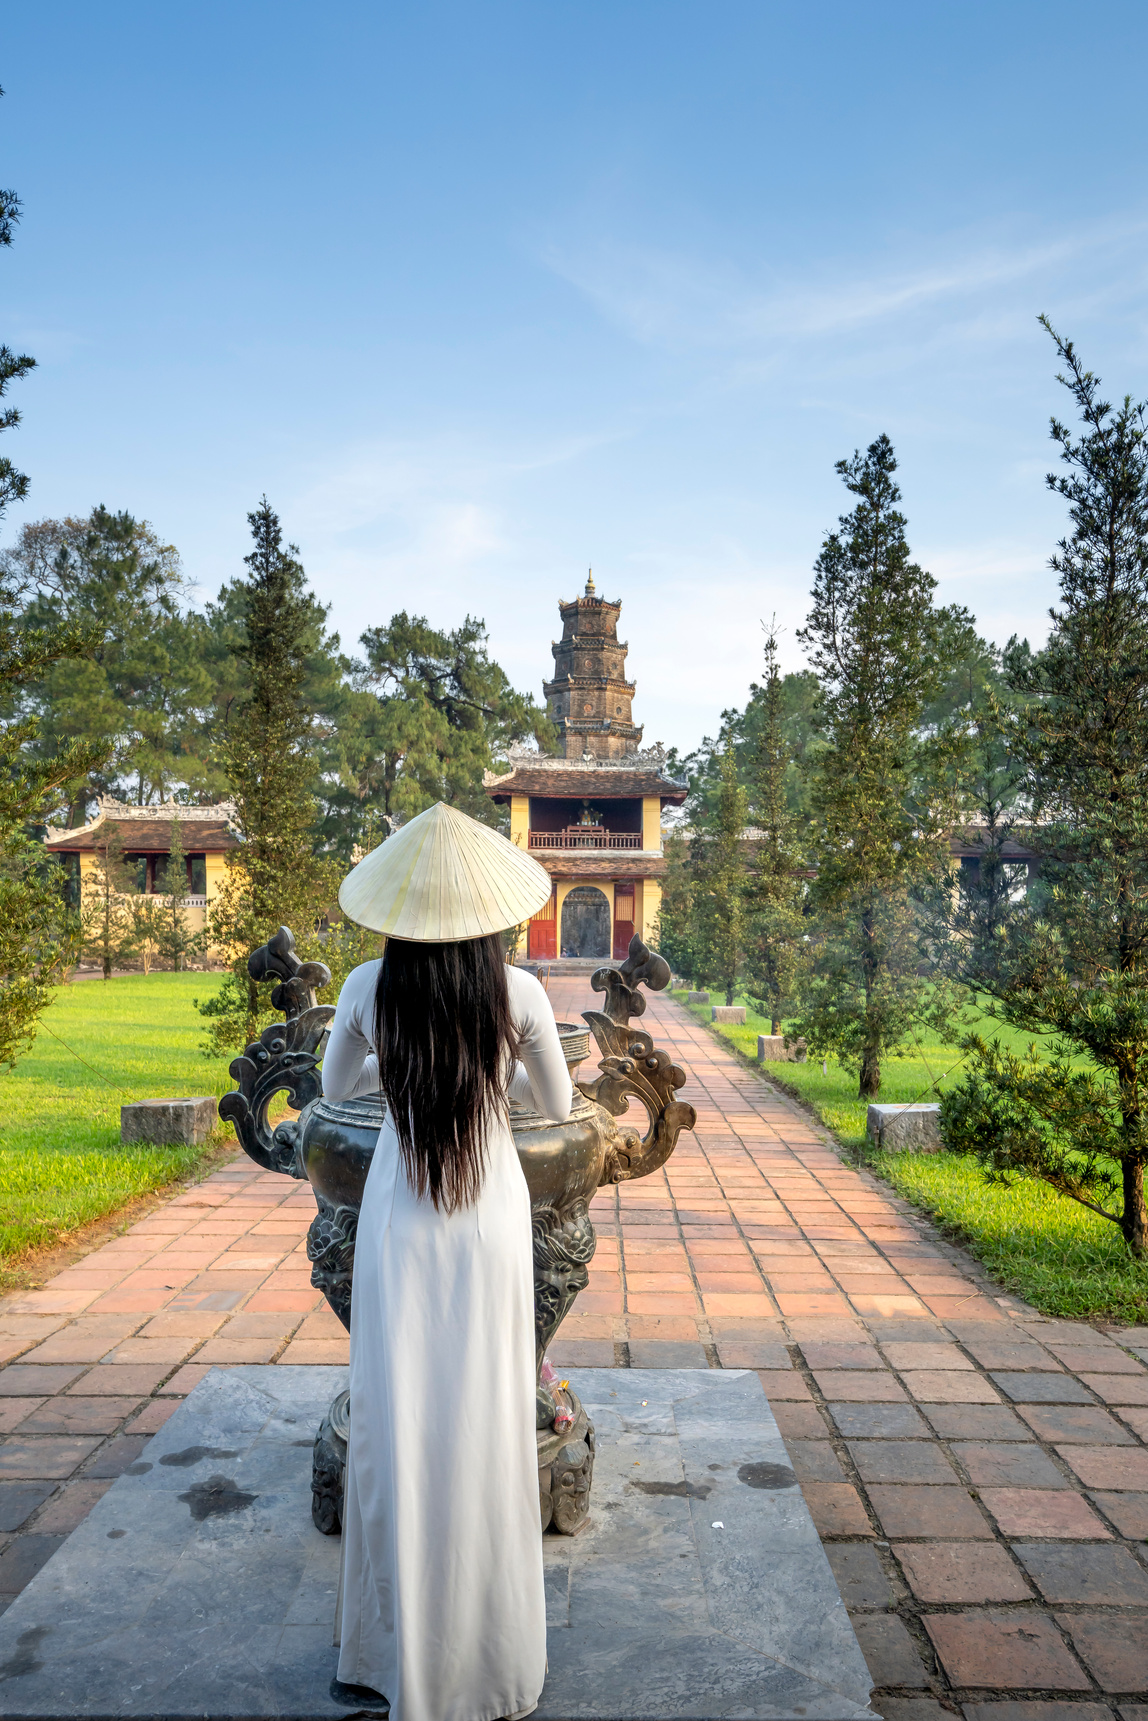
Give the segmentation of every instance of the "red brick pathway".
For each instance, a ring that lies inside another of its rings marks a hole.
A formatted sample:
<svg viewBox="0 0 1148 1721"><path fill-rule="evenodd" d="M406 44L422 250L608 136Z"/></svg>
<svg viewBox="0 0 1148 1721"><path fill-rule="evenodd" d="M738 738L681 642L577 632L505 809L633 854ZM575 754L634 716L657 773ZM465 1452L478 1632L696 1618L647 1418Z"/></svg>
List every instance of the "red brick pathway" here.
<svg viewBox="0 0 1148 1721"><path fill-rule="evenodd" d="M557 1364L758 1368L879 1688L874 1706L892 1721L933 1721L959 1707L973 1721L1148 1721L1148 1368L1148 1330L1107 1334L1081 1324L1049 1322L999 1290L884 1185L842 1163L827 1134L668 1000L653 1000L644 1022L686 1068L699 1122L661 1174L599 1195L593 1206L599 1244L592 1277L552 1352ZM303 1238L314 1207L309 1191L238 1160L37 1289L0 1304L0 1533L0 1592L14 1595L209 1367L241 1362L341 1362L347 1353L342 1331L311 1288ZM550 989L558 1015L573 1019L593 1001L583 980L553 979Z"/></svg>

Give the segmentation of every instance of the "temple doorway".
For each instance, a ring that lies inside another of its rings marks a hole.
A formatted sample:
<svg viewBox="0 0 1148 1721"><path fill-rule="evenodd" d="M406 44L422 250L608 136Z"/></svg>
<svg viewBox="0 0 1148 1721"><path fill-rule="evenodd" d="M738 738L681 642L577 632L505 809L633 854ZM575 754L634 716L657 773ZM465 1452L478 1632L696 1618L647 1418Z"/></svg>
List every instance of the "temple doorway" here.
<svg viewBox="0 0 1148 1721"><path fill-rule="evenodd" d="M561 957L609 959L611 954L611 917L609 901L602 889L590 886L578 886L569 892L563 902L561 914Z"/></svg>

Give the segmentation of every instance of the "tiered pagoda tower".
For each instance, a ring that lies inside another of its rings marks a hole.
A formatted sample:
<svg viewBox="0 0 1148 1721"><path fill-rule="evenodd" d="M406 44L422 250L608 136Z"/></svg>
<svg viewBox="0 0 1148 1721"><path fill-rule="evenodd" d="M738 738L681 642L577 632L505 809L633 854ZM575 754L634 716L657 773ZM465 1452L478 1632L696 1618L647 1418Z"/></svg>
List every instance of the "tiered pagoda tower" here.
<svg viewBox="0 0 1148 1721"><path fill-rule="evenodd" d="M632 722L632 702L636 684L625 679L625 662L629 646L616 638L621 604L597 596L591 570L583 595L570 602L559 601L564 634L551 648L555 661L554 680L544 683L544 693L567 758L619 758L639 745L644 730Z"/></svg>
<svg viewBox="0 0 1148 1721"><path fill-rule="evenodd" d="M616 638L621 604L598 597L591 574L582 597L559 603L564 635L552 647L556 674L543 685L549 711L559 733L562 751L556 757L511 748L509 773L485 776L486 793L496 802L509 806L511 840L531 851L555 881L551 902L528 923L525 954L533 960L574 959L596 965L605 959L624 960L635 932L648 941L655 936L665 867L661 826L662 808L684 802L687 785L664 774L662 748L638 749L643 730L631 720L635 684L625 679L626 645Z"/></svg>

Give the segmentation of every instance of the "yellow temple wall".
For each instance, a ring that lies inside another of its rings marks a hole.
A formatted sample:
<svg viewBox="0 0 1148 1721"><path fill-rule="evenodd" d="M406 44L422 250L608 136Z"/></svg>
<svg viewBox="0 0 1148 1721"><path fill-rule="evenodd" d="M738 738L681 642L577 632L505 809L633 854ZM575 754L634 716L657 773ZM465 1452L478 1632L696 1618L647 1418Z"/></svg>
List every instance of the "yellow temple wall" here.
<svg viewBox="0 0 1148 1721"><path fill-rule="evenodd" d="M660 881L647 878L637 886L638 898L635 905L635 912L637 916L637 929L644 942L648 943L653 939L660 909L662 892Z"/></svg>
<svg viewBox="0 0 1148 1721"><path fill-rule="evenodd" d="M660 851L662 846L661 829L661 801L659 796L646 796L642 802L642 846L644 851Z"/></svg>
<svg viewBox="0 0 1148 1721"><path fill-rule="evenodd" d="M510 797L510 840L517 846L526 849L528 845L529 819L529 797L515 795Z"/></svg>
<svg viewBox="0 0 1148 1721"><path fill-rule="evenodd" d="M217 893L226 875L227 869L226 855L220 853L210 853L205 856L206 894L209 903Z"/></svg>

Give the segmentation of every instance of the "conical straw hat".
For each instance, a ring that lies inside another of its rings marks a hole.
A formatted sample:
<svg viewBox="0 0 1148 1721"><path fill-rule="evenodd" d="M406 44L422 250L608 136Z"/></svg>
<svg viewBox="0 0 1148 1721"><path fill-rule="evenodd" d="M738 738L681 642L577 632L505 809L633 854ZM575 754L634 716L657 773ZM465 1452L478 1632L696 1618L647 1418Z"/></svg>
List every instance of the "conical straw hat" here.
<svg viewBox="0 0 1148 1721"><path fill-rule="evenodd" d="M537 861L499 834L441 801L410 821L354 867L339 889L339 904L345 914L359 925L400 939L435 942L471 939L502 931L527 919L551 898L551 878Z"/></svg>

